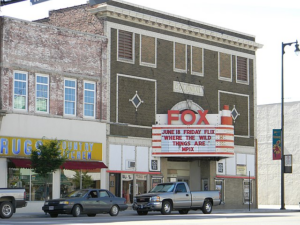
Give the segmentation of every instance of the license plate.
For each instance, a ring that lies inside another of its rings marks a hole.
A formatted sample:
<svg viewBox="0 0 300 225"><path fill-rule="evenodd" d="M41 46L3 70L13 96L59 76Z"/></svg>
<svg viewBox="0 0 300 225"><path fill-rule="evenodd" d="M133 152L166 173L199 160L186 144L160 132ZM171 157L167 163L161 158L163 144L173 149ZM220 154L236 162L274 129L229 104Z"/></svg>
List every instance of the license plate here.
<svg viewBox="0 0 300 225"><path fill-rule="evenodd" d="M143 207L143 205L140 205L141 210Z"/></svg>
<svg viewBox="0 0 300 225"><path fill-rule="evenodd" d="M54 210L54 206L49 206L49 210Z"/></svg>

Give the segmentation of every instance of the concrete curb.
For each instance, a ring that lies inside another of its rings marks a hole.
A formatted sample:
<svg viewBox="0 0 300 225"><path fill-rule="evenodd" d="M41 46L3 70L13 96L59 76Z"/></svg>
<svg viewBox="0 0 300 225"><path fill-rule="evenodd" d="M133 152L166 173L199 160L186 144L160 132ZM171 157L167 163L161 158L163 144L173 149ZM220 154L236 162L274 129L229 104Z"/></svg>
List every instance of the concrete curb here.
<svg viewBox="0 0 300 225"><path fill-rule="evenodd" d="M250 209L250 211L245 209L222 209L218 210L213 210L211 215L222 214L240 214L259 213L274 213L278 214L289 213L299 213L300 211L300 209L288 209L284 210L276 209ZM18 212L13 215L13 218L48 218L49 216L50 215L46 215L44 212L38 212L22 213L18 213ZM135 211L131 210L133 209L128 209L124 212L132 211L129 213L135 214ZM68 217L71 215L67 215L61 214L58 216L63 217ZM199 212L199 214L202 214L202 212L198 210L194 212ZM174 210L173 214L179 213L175 211Z"/></svg>

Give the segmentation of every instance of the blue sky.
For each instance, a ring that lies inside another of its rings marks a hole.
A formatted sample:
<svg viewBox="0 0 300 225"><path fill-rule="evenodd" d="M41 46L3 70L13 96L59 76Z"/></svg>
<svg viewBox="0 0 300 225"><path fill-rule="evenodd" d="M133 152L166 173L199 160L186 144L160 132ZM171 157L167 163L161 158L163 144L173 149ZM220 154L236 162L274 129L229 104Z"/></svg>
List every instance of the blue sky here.
<svg viewBox="0 0 300 225"><path fill-rule="evenodd" d="M232 0L149 0L125 0L128 2L189 18L199 21L253 35L256 37L256 42L264 45L263 48L257 51L257 61L256 65L257 77L257 103L262 104L281 103L281 44L298 40L300 41L300 0L288 0L282 1L276 0L254 0L250 1ZM47 17L50 10L68 7L74 5L86 4L87 0L50 0L46 2L31 6L29 0L23 2L1 7L1 15L13 17L28 20L32 20ZM286 46L286 51L284 65L285 101L300 101L300 88L298 87L300 82L300 55L297 57L294 53L295 46Z"/></svg>

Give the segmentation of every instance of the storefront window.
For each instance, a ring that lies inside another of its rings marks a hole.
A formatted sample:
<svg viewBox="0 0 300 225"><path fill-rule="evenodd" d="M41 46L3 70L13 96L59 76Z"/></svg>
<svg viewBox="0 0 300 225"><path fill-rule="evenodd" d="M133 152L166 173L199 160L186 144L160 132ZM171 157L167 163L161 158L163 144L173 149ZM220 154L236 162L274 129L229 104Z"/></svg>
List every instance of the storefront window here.
<svg viewBox="0 0 300 225"><path fill-rule="evenodd" d="M126 203L129 204L133 202L133 174L122 174L122 187L123 185L122 197L126 199Z"/></svg>
<svg viewBox="0 0 300 225"><path fill-rule="evenodd" d="M29 201L43 201L46 199L51 199L52 197L52 174L49 174L46 178L46 180L42 177L31 170L30 169L18 168L8 168L8 188L25 188L27 199ZM46 194L45 191L45 184L46 186Z"/></svg>
<svg viewBox="0 0 300 225"><path fill-rule="evenodd" d="M68 194L76 190L87 188L100 188L100 172L98 171L96 172L90 171L70 170L62 170L61 175L60 183L61 183L60 187L60 191L61 197L65 197Z"/></svg>
<svg viewBox="0 0 300 225"><path fill-rule="evenodd" d="M52 199L52 173L47 175L49 176L45 178L45 179L39 175L31 171L31 201L43 201L47 199ZM45 184L46 186L46 192L45 189Z"/></svg>
<svg viewBox="0 0 300 225"><path fill-rule="evenodd" d="M139 194L147 193L147 175L138 174L134 175L136 176L137 194Z"/></svg>

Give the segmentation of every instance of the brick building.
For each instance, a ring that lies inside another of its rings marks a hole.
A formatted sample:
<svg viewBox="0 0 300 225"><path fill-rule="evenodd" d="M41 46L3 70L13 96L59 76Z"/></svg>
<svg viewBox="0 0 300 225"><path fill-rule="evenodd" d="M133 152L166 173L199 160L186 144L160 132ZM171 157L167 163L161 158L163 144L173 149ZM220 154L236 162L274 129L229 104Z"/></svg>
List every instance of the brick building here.
<svg viewBox="0 0 300 225"><path fill-rule="evenodd" d="M187 181L192 190L212 190L217 189L221 191L224 208L248 207L248 203L256 205L255 147L256 133L255 113L256 109L256 50L263 46L255 42L254 36L158 11L118 0L109 0L92 6L88 4L51 11L48 18L36 21L43 24L107 37L107 49L102 48L105 59L105 71L101 77L101 100L100 117L106 124L106 146L103 152L103 160L109 169L101 169L101 186L109 189L116 195L126 197L129 204L135 194L147 192L157 183L163 181ZM223 116L233 119L233 124L223 123ZM194 135L182 135L186 130L190 130L189 134L204 133L202 137ZM249 196L249 175L251 187ZM178 130L179 135L173 135ZM85 45L80 46L85 50Z"/></svg>
<svg viewBox="0 0 300 225"><path fill-rule="evenodd" d="M105 91L102 87L101 78L106 72L106 55L107 39L100 35L86 33L39 23L35 23L1 16L0 44L1 42L0 58L1 62L0 75L0 161L1 174L0 179L0 187L25 187L27 194L28 200L43 200L42 192L44 181L30 169L30 156L31 150L36 148L42 139L56 139L63 140L61 149L70 151L69 160L63 165L64 169L58 171L49 177L48 183L49 197L59 197L64 193L82 185L73 183L72 179L76 172L91 170L98 173L91 174L94 178L94 185L100 187L100 169L106 167L102 160L102 150L106 148L106 125L100 121L107 119L101 110L106 110L106 101L102 101Z"/></svg>

